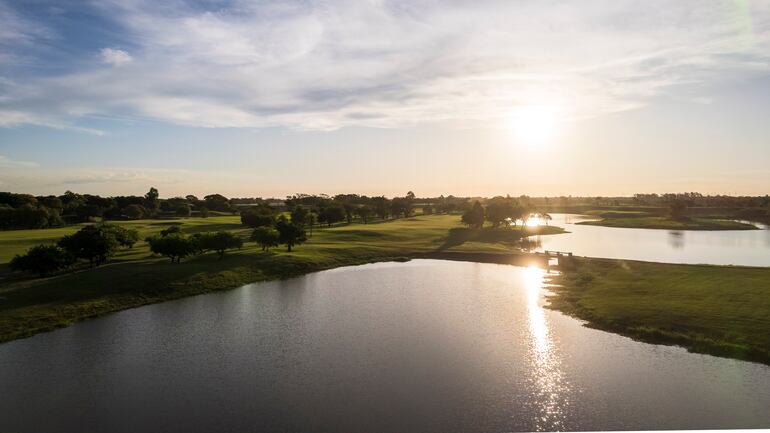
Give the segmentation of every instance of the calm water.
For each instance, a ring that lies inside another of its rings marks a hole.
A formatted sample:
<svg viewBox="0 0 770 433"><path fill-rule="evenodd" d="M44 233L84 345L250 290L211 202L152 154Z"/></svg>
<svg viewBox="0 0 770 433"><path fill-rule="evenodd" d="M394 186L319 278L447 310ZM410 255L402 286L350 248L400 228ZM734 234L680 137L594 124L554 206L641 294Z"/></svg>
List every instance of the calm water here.
<svg viewBox="0 0 770 433"><path fill-rule="evenodd" d="M582 256L679 263L761 266L770 266L770 230L760 225L764 230L712 231L680 231L616 228L574 224L586 220L584 216L567 214L553 214L553 220L550 224L564 228L571 233L537 237L542 244L538 251L553 250L570 252Z"/></svg>
<svg viewBox="0 0 770 433"><path fill-rule="evenodd" d="M290 280L252 285L235 290L134 309L31 338L0 345L0 418L3 432L83 431L152 432L298 431L467 431L734 428L770 427L770 366L687 353L683 349L638 343L619 336L582 327L580 322L542 307L542 270L473 263L418 260L407 263L387 263L337 269Z"/></svg>

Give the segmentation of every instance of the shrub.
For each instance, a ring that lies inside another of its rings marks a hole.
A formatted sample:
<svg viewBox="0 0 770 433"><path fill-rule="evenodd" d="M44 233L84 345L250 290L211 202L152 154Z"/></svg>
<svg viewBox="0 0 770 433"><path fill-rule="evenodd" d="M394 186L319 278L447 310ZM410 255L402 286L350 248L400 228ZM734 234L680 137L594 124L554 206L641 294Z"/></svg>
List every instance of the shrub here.
<svg viewBox="0 0 770 433"><path fill-rule="evenodd" d="M63 249L56 245L39 245L29 249L25 255L16 255L11 261L9 265L12 270L34 273L40 276L46 276L72 265L76 259L73 256Z"/></svg>

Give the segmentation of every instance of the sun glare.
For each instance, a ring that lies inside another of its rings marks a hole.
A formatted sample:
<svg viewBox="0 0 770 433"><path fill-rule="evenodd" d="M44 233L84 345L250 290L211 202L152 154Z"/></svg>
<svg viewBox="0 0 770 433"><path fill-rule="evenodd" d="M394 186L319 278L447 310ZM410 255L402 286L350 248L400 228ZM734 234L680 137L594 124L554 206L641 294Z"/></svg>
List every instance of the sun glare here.
<svg viewBox="0 0 770 433"><path fill-rule="evenodd" d="M518 139L524 144L528 146L538 146L543 144L553 138L557 131L558 127L558 120L554 109L543 106L527 106L517 109L512 118L512 128Z"/></svg>

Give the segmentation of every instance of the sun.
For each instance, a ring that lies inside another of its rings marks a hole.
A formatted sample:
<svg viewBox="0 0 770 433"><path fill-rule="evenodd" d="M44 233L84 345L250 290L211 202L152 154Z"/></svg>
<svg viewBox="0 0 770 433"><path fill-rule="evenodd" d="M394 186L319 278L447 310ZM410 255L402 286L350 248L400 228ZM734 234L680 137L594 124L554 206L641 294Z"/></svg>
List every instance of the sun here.
<svg viewBox="0 0 770 433"><path fill-rule="evenodd" d="M558 126L558 117L554 109L546 106L524 106L517 109L514 113L511 120L511 127L518 139L524 144L528 146L538 146L544 144L554 137L557 132Z"/></svg>

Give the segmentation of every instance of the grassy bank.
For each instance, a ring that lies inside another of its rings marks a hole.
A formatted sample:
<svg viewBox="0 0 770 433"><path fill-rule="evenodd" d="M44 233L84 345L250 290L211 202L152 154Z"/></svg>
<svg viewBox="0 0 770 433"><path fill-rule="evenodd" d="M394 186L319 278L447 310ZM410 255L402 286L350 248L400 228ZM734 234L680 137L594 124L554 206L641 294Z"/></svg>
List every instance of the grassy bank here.
<svg viewBox="0 0 770 433"><path fill-rule="evenodd" d="M622 334L646 342L681 345L691 351L770 364L770 270L763 268L693 265L679 265L612 260L576 258L574 267L553 279L555 296L550 299L550 307L589 321L590 326Z"/></svg>
<svg viewBox="0 0 770 433"><path fill-rule="evenodd" d="M753 230L758 228L753 225L736 221L699 218L692 218L684 220L674 220L663 217L638 216L636 215L627 217L614 215L614 217L606 217L603 219L595 221L585 221L579 222L576 224L603 226L607 227L628 228L655 229L682 230Z"/></svg>
<svg viewBox="0 0 770 433"><path fill-rule="evenodd" d="M167 258L153 257L143 240L130 250L125 250L104 266L40 279L9 273L6 264L14 255L42 242L53 242L64 235L79 230L79 226L58 229L0 232L0 341L5 341L68 325L77 321L133 307L191 295L237 287L248 283L296 276L310 272L342 266L389 260L402 260L436 252L447 254L453 252L482 251L496 253L509 253L523 235L533 234L560 233L561 229L553 227L501 230L470 230L462 228L457 215L437 215L416 217L368 224L355 224L315 230L309 241L290 254L279 248L266 254L250 241L243 249L228 253L221 262L214 254L203 255L173 265ZM222 216L213 218L191 218L175 221L148 220L117 223L138 229L143 237L156 233L172 224L182 223L182 230L188 233L218 230L228 230L246 238L250 231L242 226L238 217Z"/></svg>

